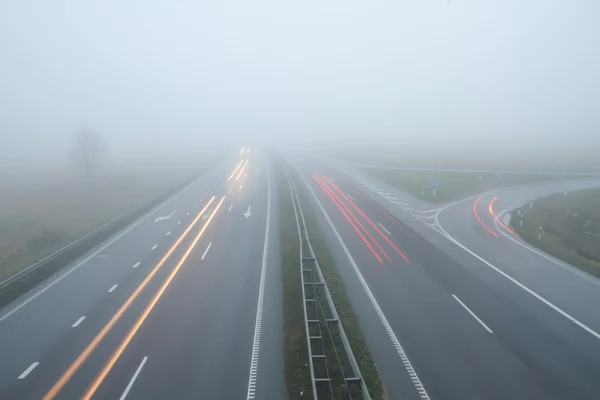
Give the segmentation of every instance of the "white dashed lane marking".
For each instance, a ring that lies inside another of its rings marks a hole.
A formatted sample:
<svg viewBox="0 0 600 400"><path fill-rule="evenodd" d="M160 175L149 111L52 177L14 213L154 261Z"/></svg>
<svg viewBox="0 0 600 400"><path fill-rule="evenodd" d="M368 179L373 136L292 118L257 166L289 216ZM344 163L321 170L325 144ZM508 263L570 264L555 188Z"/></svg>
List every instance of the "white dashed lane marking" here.
<svg viewBox="0 0 600 400"><path fill-rule="evenodd" d="M148 357L147 356L142 359L142 361L136 370L130 381L119 399L120 400L125 400L128 394L136 380L141 371L145 364L148 359Z"/></svg>
<svg viewBox="0 0 600 400"><path fill-rule="evenodd" d="M39 362L34 362L17 378L21 380L24 379L39 365Z"/></svg>
<svg viewBox="0 0 600 400"><path fill-rule="evenodd" d="M212 242L210 242L203 254L201 258L201 260L204 260L206 256L212 245Z"/></svg>
<svg viewBox="0 0 600 400"><path fill-rule="evenodd" d="M464 304L457 296L453 294L452 296L472 317L490 333L494 333L493 332L481 319Z"/></svg>

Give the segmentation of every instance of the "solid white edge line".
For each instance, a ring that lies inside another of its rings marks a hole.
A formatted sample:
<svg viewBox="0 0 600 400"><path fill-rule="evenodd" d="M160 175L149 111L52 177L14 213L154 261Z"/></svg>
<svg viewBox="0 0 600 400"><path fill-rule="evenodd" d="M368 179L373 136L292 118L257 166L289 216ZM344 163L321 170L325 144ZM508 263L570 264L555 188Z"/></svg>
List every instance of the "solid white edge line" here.
<svg viewBox="0 0 600 400"><path fill-rule="evenodd" d="M37 292L7 313L0 317L0 323L31 302L41 295L89 261L132 230L157 212L160 206L154 211L149 213L116 236L80 262Z"/></svg>
<svg viewBox="0 0 600 400"><path fill-rule="evenodd" d="M600 334L577 320L569 314L540 295L503 271L486 260L459 242L446 231L439 223L438 217L440 212L448 207L443 207L436 215L435 221L443 236L444 236L453 243L504 277L509 280L561 315L572 322L583 328L597 338L600 339Z"/></svg>
<svg viewBox="0 0 600 400"><path fill-rule="evenodd" d="M140 262L136 262L133 266L133 268L137 268L141 263Z"/></svg>
<svg viewBox="0 0 600 400"><path fill-rule="evenodd" d="M463 303L456 295L452 294L452 297L480 324L490 333L494 333L493 332L480 318Z"/></svg>
<svg viewBox="0 0 600 400"><path fill-rule="evenodd" d="M302 178L309 189L331 228L336 238L340 244L350 263L378 316L405 368L419 395L422 400L428 400L430 399L424 387L400 343L370 289L363 276L336 228L309 183L296 166L294 165L295 169Z"/></svg>
<svg viewBox="0 0 600 400"><path fill-rule="evenodd" d="M78 327L86 318L86 316L83 316L79 318L72 326L74 328Z"/></svg>
<svg viewBox="0 0 600 400"><path fill-rule="evenodd" d="M39 362L33 362L17 379L21 380L26 378L30 372L31 373L39 364Z"/></svg>
<svg viewBox="0 0 600 400"><path fill-rule="evenodd" d="M579 321L574 319L573 322L588 332L593 335L597 338L600 339L600 335L596 332L584 324Z"/></svg>
<svg viewBox="0 0 600 400"><path fill-rule="evenodd" d="M110 293L114 291L118 286L118 284L116 284L112 286L108 291Z"/></svg>
<svg viewBox="0 0 600 400"><path fill-rule="evenodd" d="M520 282L486 260L465 246L448 233L439 222L439 214L449 207L474 198L478 196L476 195L468 198L457 201L447 205L438 210L435 216L435 224L439 227L441 234L453 243L504 277L509 280L564 317L573 322L600 340L600 334L577 320L569 314Z"/></svg>
<svg viewBox="0 0 600 400"><path fill-rule="evenodd" d="M212 242L210 242L203 254L201 258L201 260L204 260L206 256L212 245Z"/></svg>
<svg viewBox="0 0 600 400"><path fill-rule="evenodd" d="M128 384L123 393L119 399L120 400L124 400L128 394L136 380L141 371L145 364L148 358L146 355L142 360Z"/></svg>
<svg viewBox="0 0 600 400"><path fill-rule="evenodd" d="M387 234L391 236L391 234L381 223L377 223Z"/></svg>
<svg viewBox="0 0 600 400"><path fill-rule="evenodd" d="M258 299L257 304L256 319L250 368L247 393L246 399L251 400L255 398L256 394L256 385L258 370L258 364L262 322L262 314L264 298L264 286L266 273L267 261L268 242L270 225L271 205L271 187L270 168L267 167L268 194L267 203L267 211L265 233L265 239L263 249L263 255Z"/></svg>

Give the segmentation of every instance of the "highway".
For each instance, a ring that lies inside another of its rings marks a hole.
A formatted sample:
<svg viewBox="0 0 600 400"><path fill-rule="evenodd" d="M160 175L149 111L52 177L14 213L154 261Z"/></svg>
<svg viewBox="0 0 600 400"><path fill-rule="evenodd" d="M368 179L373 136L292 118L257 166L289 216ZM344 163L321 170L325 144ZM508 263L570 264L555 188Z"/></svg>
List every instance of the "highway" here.
<svg viewBox="0 0 600 400"><path fill-rule="evenodd" d="M91 398L138 399L161 398L185 399L208 398L247 399L285 396L282 319L282 302L278 232L278 207L266 154L248 149L224 160L186 188L129 227L0 311L0 399L58 399Z"/></svg>
<svg viewBox="0 0 600 400"><path fill-rule="evenodd" d="M289 156L314 194L313 203L326 217L321 220L321 226L389 395L393 399L595 399L600 391L597 373L600 369L600 315L597 311L600 291L597 280L563 265L543 254L527 248L500 225L502 211L541 195L564 190L564 182L558 182L500 191L460 202L444 208L436 208L350 168L339 169L337 165L307 154L297 153ZM596 186L599 182L568 183L571 191L577 187ZM491 229L483 228L476 215Z"/></svg>
<svg viewBox="0 0 600 400"><path fill-rule="evenodd" d="M0 311L0 399L84 399L213 398L236 399L285 398L282 303L277 192L266 153L255 151L229 157L152 212ZM498 190L441 207L431 206L352 168L343 168L307 154L292 154L289 158L306 183L329 248L337 265L390 399L594 399L600 391L597 373L600 369L600 281L530 247L511 232L504 218L511 209L553 192L600 186L600 180L552 182Z"/></svg>

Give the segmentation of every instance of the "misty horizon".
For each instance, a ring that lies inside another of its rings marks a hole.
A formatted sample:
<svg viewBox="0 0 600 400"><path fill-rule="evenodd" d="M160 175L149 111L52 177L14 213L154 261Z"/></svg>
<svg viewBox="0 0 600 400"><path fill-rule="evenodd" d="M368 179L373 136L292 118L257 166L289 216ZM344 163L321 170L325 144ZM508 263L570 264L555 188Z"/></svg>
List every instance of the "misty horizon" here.
<svg viewBox="0 0 600 400"><path fill-rule="evenodd" d="M600 35L600 4L590 1L565 4L559 1L437 1L423 2L306 2L284 5L272 1L207 4L188 2L167 5L157 2L118 2L84 3L68 1L35 4L20 2L8 4L0 18L0 88L1 164L64 161L78 127L87 125L102 133L112 158L121 159L142 154L149 159L158 154L193 158L197 152L251 143L333 148L380 141L399 146L467 148L514 147L523 150L590 152L599 146L600 58L593 44Z"/></svg>

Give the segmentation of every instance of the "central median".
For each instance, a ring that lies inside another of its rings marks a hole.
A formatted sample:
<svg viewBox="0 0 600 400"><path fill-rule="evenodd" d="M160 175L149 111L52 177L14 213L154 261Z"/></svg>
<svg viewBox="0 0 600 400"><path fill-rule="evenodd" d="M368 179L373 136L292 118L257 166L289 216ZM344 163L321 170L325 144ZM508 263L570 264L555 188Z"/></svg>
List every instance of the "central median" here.
<svg viewBox="0 0 600 400"><path fill-rule="evenodd" d="M375 399L386 399L384 387L347 296L343 282L337 270L332 256L325 242L309 197L303 184L294 185L305 222L310 244L304 241L301 249L297 222L293 199L282 162L280 161L276 172L280 203L280 211L282 262L284 280L285 346L286 383L289 399L302 399L313 398L311 382L309 348L307 342L306 331L313 337L322 335L322 342L311 344L313 355L321 352L325 355L324 362L314 362L315 376L330 376L331 396L322 397L322 391L318 391L318 398L349 399L363 399L363 394L359 385L349 384L344 380L353 374L351 358L354 359L368 392L369 397ZM315 290L313 299L308 293L307 301L314 301L315 308L306 308L309 325L305 325L303 302L303 279L301 275L305 273L304 282L311 279L306 267L300 265L300 253L305 259L309 251L313 252L328 290L328 294L321 290ZM351 350L351 355L346 355L342 334ZM327 308L328 296L334 305L333 312ZM339 326L328 322L333 320L334 315L339 318Z"/></svg>

